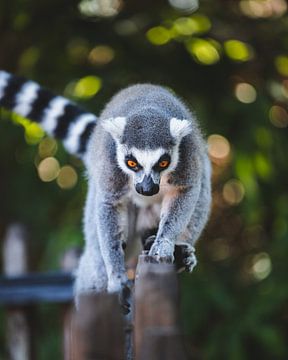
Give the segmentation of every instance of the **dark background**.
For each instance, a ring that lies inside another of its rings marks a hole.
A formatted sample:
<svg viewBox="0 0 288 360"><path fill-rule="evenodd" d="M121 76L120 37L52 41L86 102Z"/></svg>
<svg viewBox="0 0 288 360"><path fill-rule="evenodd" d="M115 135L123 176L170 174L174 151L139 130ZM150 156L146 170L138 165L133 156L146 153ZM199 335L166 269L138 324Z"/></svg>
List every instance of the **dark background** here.
<svg viewBox="0 0 288 360"><path fill-rule="evenodd" d="M288 24L287 5L284 0L202 0L198 10L180 10L175 7L180 0L137 1L103 0L72 1L64 0L0 0L0 68L32 79L60 94L71 98L89 110L97 114L114 93L127 85L139 82L158 83L173 89L195 112L208 139L210 156L213 163L213 206L211 218L206 230L197 246L199 264L192 275L181 274L182 321L187 343L196 359L288 359L288 284L287 280L288 232L287 110L288 88ZM86 189L84 169L79 161L64 152L60 144L44 154L40 150L43 136L37 127L31 126L23 120L2 112L0 128L0 232L2 240L8 227L15 222L25 225L29 235L29 254L30 270L37 271L57 269L62 255L67 248L82 245L81 218ZM44 305L38 307L36 319L38 330L37 346L39 352L38 359L61 359L61 309L55 305ZM61 167L69 165L78 175L78 183L59 186L59 180L42 181L38 174L40 164L46 157L55 157ZM1 324L0 359L5 357L4 328ZM186 0L187 5L195 4L195 0Z"/></svg>

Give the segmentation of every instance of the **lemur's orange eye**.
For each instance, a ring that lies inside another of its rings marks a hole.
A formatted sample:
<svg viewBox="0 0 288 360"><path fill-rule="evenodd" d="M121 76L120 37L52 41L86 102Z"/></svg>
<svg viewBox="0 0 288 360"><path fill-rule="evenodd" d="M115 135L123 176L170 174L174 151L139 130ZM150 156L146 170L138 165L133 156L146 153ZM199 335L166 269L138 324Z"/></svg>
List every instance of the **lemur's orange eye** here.
<svg viewBox="0 0 288 360"><path fill-rule="evenodd" d="M132 168L134 168L138 165L137 162L136 162L132 160L128 160L127 163L128 166Z"/></svg>
<svg viewBox="0 0 288 360"><path fill-rule="evenodd" d="M161 168L165 168L169 165L169 161L165 160L164 160L160 162L159 165Z"/></svg>

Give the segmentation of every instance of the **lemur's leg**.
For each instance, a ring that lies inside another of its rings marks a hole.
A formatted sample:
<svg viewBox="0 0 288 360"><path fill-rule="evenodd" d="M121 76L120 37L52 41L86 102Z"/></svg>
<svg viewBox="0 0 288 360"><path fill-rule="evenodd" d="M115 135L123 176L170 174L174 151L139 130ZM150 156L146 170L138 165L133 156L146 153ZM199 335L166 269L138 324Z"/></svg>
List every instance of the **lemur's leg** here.
<svg viewBox="0 0 288 360"><path fill-rule="evenodd" d="M199 197L201 182L201 178L196 181L194 185L189 187L175 187L168 193L164 197L161 210L161 214L158 232L154 243L150 250L149 254L161 258L166 258L167 261L173 261L174 257L174 249L177 240L189 223Z"/></svg>
<svg viewBox="0 0 288 360"><path fill-rule="evenodd" d="M120 292L127 283L127 278L126 274L123 249L122 244L126 242L125 231L127 231L127 222L125 225L127 213L127 205L122 202L119 196L113 196L113 194L107 195L98 194L96 198L96 218L100 248L105 265L108 278L107 290L110 292Z"/></svg>
<svg viewBox="0 0 288 360"><path fill-rule="evenodd" d="M211 204L211 191L210 168L209 163L207 165L206 171L203 172L201 183L201 188L198 200L196 204L195 208L185 232L177 239L175 249L175 260L178 270L184 270L191 272L196 265L197 261L195 254L195 250L194 245L196 241L199 237L207 221L210 212Z"/></svg>
<svg viewBox="0 0 288 360"><path fill-rule="evenodd" d="M75 285L76 300L81 293L96 292L101 292L107 290L107 275L105 266L100 249L98 238L96 220L95 197L95 192L92 184L89 188L85 208L84 224L85 246L84 251L79 263Z"/></svg>

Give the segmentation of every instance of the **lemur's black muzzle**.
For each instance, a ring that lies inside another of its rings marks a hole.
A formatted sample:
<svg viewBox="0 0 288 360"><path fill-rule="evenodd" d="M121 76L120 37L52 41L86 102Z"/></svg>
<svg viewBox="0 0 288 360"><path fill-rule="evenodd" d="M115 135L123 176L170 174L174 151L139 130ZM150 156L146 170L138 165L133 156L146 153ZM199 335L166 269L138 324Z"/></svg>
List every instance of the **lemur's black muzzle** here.
<svg viewBox="0 0 288 360"><path fill-rule="evenodd" d="M147 196L151 196L157 194L159 191L159 184L154 183L154 182L151 176L147 176L145 175L143 180L141 183L137 183L135 187L137 192L142 195Z"/></svg>

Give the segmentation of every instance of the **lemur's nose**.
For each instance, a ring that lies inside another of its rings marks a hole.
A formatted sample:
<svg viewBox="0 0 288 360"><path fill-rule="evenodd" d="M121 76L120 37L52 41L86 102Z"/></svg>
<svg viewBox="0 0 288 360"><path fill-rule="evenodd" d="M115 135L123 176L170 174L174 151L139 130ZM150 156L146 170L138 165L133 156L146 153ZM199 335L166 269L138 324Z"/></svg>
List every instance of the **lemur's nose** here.
<svg viewBox="0 0 288 360"><path fill-rule="evenodd" d="M135 188L138 193L145 196L151 196L157 194L159 191L159 184L154 183L154 182L151 176L149 176L145 175L143 180L141 183L137 183Z"/></svg>

